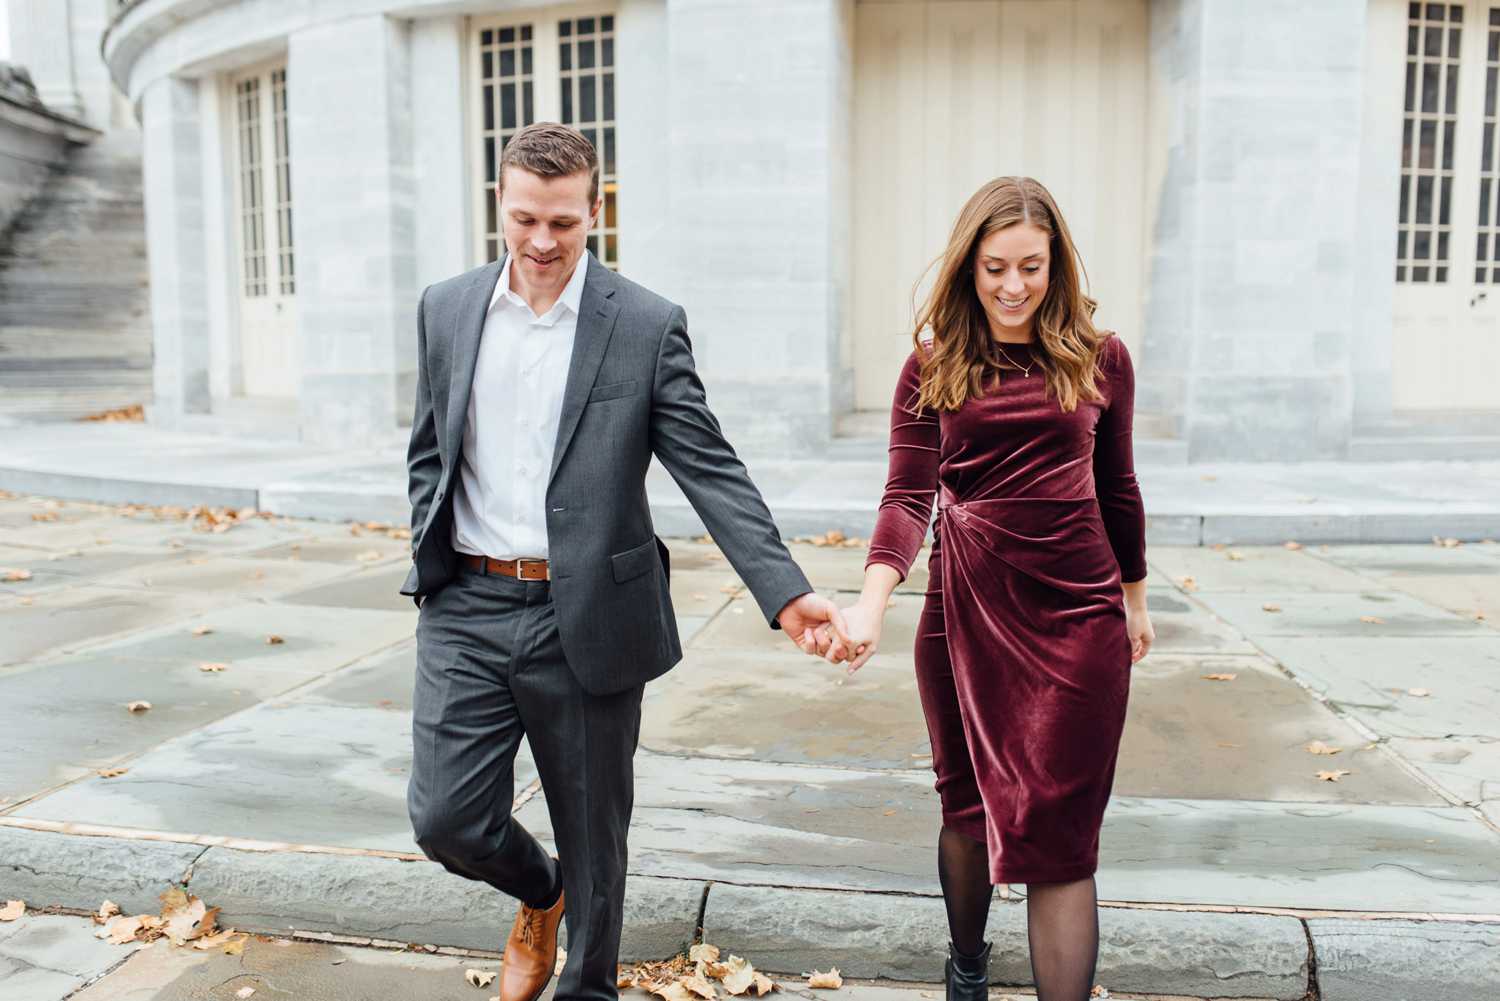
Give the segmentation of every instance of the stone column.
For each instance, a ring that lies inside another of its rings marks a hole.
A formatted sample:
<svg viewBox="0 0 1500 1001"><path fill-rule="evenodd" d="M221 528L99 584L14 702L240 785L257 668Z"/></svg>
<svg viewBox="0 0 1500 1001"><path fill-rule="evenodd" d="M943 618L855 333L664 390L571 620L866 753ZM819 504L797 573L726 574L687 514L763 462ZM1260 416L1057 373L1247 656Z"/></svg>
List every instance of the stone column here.
<svg viewBox="0 0 1500 1001"><path fill-rule="evenodd" d="M414 122L413 149L415 188L415 281L419 288L466 271L473 238L473 209L468 176L470 167L465 157L465 96L463 92L464 18L455 16L420 19L413 22L411 41L411 102Z"/></svg>
<svg viewBox="0 0 1500 1001"><path fill-rule="evenodd" d="M415 367L414 202L409 24L375 15L347 19L293 33L289 41L288 72L291 162L298 261L298 337L301 347L300 421L303 440L329 445L362 445L396 431L402 400L409 411Z"/></svg>
<svg viewBox="0 0 1500 1001"><path fill-rule="evenodd" d="M785 455L828 440L839 379L840 328L843 323L850 166L848 134L852 85L852 0L770 0L750 6L735 0L667 0L668 121L668 228L675 266L662 291L683 303L689 314L689 328L713 406L734 443L744 451Z"/></svg>
<svg viewBox="0 0 1500 1001"><path fill-rule="evenodd" d="M90 125L103 131L109 131L114 123L115 96L114 87L100 52L101 39L118 5L116 0L67 0L71 14L71 25L74 84L83 118Z"/></svg>
<svg viewBox="0 0 1500 1001"><path fill-rule="evenodd" d="M1337 0L1311 5L1291 0L1244 4L1234 0L1155 0L1152 7L1152 71L1168 137L1168 155L1155 226L1147 325L1142 354L1138 410L1166 416L1185 440L1191 461L1338 458L1345 454L1351 431L1353 404L1351 355L1356 323L1354 296L1357 257L1365 0Z"/></svg>
<svg viewBox="0 0 1500 1001"><path fill-rule="evenodd" d="M200 104L197 81L164 77L147 86L141 101L144 156L143 187L147 240L154 355L154 401L149 414L152 423L175 428L185 414L210 411L208 311Z"/></svg>
<svg viewBox="0 0 1500 1001"><path fill-rule="evenodd" d="M52 110L82 120L85 111L78 90L75 69L72 23L68 0L9 0L9 24L12 59L28 70L41 100Z"/></svg>

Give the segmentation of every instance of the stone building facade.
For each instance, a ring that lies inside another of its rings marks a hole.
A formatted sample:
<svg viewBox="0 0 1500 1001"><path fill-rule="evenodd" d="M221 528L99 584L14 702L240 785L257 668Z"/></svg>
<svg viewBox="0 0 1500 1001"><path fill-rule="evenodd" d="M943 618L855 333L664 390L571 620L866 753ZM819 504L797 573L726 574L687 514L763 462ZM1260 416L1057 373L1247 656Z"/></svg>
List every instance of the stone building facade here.
<svg viewBox="0 0 1500 1001"><path fill-rule="evenodd" d="M1036 175L1057 194L1084 254L1103 323L1120 331L1136 357L1142 454L1191 461L1495 456L1500 431L1500 255L1495 79L1500 70L1500 4L1335 0L623 0L563 4L510 0L10 0L31 19L16 38L16 58L28 62L27 37L47 41L49 71L32 71L49 104L104 105L110 80L134 109L143 131L155 355L155 421L170 426L250 398L291 416L303 440L353 446L398 433L411 414L416 302L423 286L493 257L492 165L506 136L530 120L569 120L593 136L604 157L609 205L594 247L611 266L684 304L711 400L738 445L758 454L818 452L843 429L878 426L910 339L911 297L962 201L984 179L1014 172Z"/></svg>

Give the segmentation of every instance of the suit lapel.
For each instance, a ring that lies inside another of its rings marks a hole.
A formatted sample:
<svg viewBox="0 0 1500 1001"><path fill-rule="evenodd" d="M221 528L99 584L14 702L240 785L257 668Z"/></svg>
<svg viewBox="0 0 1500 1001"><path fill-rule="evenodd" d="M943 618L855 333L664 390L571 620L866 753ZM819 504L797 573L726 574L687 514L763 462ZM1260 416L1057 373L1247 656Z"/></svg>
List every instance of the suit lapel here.
<svg viewBox="0 0 1500 1001"><path fill-rule="evenodd" d="M597 375L614 328L619 306L611 300L615 292L614 275L590 254L587 273L581 300L574 345L565 387L553 460L548 483L555 476L576 429Z"/></svg>
<svg viewBox="0 0 1500 1001"><path fill-rule="evenodd" d="M465 427L482 334L489 307L504 261L504 255L483 270L465 290L458 306L457 328L453 340L447 419L445 427L450 469L455 466Z"/></svg>

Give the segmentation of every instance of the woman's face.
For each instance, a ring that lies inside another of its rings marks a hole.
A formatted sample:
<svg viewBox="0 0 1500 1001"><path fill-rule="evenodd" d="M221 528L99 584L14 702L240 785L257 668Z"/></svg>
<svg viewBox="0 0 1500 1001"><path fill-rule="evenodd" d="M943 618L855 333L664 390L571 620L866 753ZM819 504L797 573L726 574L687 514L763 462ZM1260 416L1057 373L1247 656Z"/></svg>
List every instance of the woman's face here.
<svg viewBox="0 0 1500 1001"><path fill-rule="evenodd" d="M991 233L980 241L977 249L974 271L976 293L988 319L992 336L1004 340L1019 341L1031 339L1034 315L1044 300L1048 288L1050 259L1048 234L1033 224L1022 222Z"/></svg>

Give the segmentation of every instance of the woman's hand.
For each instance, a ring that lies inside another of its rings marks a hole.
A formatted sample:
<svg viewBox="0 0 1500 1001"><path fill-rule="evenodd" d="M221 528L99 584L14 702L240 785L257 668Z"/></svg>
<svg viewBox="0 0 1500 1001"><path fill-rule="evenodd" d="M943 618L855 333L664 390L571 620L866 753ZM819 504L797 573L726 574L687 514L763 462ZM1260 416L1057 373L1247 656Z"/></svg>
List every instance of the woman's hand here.
<svg viewBox="0 0 1500 1001"><path fill-rule="evenodd" d="M1149 653L1155 637L1146 604L1146 586L1144 580L1124 585L1124 605L1126 616L1126 628L1131 647L1131 664L1137 663Z"/></svg>
<svg viewBox="0 0 1500 1001"><path fill-rule="evenodd" d="M843 617L849 639L852 646L847 646L834 635L830 646L825 656L832 664L848 660L846 671L851 675L864 665L877 651L883 624L885 609L863 599L843 611Z"/></svg>

